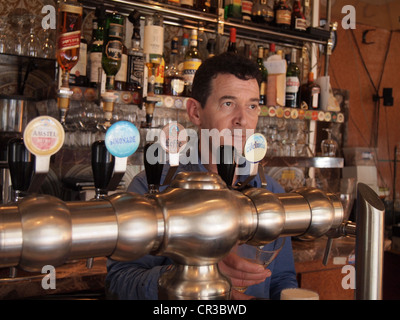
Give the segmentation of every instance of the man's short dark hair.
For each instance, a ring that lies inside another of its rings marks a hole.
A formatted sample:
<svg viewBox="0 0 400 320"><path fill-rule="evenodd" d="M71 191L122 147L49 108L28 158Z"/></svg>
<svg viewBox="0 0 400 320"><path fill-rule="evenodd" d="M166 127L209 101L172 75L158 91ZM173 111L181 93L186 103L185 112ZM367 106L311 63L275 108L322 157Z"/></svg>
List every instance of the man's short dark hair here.
<svg viewBox="0 0 400 320"><path fill-rule="evenodd" d="M193 98L200 102L203 109L211 92L211 81L216 78L218 74L231 74L242 80L256 79L260 86L262 76L256 63L238 54L234 54L229 52L226 52L219 55L206 59L200 66L196 72L195 75L192 86L192 98Z"/></svg>

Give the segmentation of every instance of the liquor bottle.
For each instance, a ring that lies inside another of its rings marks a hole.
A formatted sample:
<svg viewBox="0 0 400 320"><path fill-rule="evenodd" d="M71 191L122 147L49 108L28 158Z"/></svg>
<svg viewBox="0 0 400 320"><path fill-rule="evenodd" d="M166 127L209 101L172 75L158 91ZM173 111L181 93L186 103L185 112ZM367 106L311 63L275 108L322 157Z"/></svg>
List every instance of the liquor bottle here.
<svg viewBox="0 0 400 320"><path fill-rule="evenodd" d="M184 67L184 71L183 71L185 82L185 93L187 96L191 96L192 89L192 85L195 74L202 62L201 56L197 46L197 29L193 29L191 33L190 40L190 46L185 56Z"/></svg>
<svg viewBox="0 0 400 320"><path fill-rule="evenodd" d="M104 45L102 57L102 66L106 74L106 91L111 91L115 89L115 76L118 72L120 68L122 55L123 45L122 43L123 39L124 17L120 14L114 12L107 17L104 32Z"/></svg>
<svg viewBox="0 0 400 320"><path fill-rule="evenodd" d="M303 13L301 5L300 0L295 0L293 6L291 21L291 27L293 30L304 31L307 29L306 20Z"/></svg>
<svg viewBox="0 0 400 320"><path fill-rule="evenodd" d="M308 83L303 84L301 87L300 92L301 103L300 104L300 108L303 109L308 110L306 109L311 109L315 110L319 108L320 104L320 95L321 89L319 85L314 82L314 77L313 72L309 72L308 77Z"/></svg>
<svg viewBox="0 0 400 320"><path fill-rule="evenodd" d="M122 48L121 63L120 68L116 75L115 76L115 89L121 91L125 91L127 87L127 78L128 58L128 51L123 40L122 44Z"/></svg>
<svg viewBox="0 0 400 320"><path fill-rule="evenodd" d="M227 51L230 52L237 54L238 52L238 50L236 44L236 28L232 28L234 27L230 28L230 38L228 47Z"/></svg>
<svg viewBox="0 0 400 320"><path fill-rule="evenodd" d="M287 5L286 0L279 0L277 7L276 5L275 17L275 21L277 26L284 29L289 29L291 24L291 10L289 6Z"/></svg>
<svg viewBox="0 0 400 320"><path fill-rule="evenodd" d="M241 2L241 6L242 20L245 22L250 22L252 19L253 0L242 0Z"/></svg>
<svg viewBox="0 0 400 320"><path fill-rule="evenodd" d="M303 13L306 20L306 26L308 29L311 25L311 3L310 5L311 0L304 0L303 7Z"/></svg>
<svg viewBox="0 0 400 320"><path fill-rule="evenodd" d="M88 82L87 73L87 49L88 45L86 39L81 35L80 47L79 54L79 58L77 64L71 69L70 74L69 83L70 85L83 86L87 86Z"/></svg>
<svg viewBox="0 0 400 320"><path fill-rule="evenodd" d="M154 96L155 92L155 83L156 71L158 67L162 61L164 42L164 37L163 18L160 13L156 12L152 15L146 16L144 31L143 51L145 58L145 62L147 69L148 74L147 85L147 96Z"/></svg>
<svg viewBox="0 0 400 320"><path fill-rule="evenodd" d="M179 47L178 66L179 72L180 70L183 74L183 69L185 57L187 52L189 49L189 34L187 33L183 33L182 37L182 41L180 47Z"/></svg>
<svg viewBox="0 0 400 320"><path fill-rule="evenodd" d="M258 47L257 62L260 71L262 75L262 80L260 86L260 105L266 105L266 101L267 97L266 98L267 90L268 72L264 65L264 47L260 45Z"/></svg>
<svg viewBox="0 0 400 320"><path fill-rule="evenodd" d="M97 18L93 20L92 41L89 48L90 53L89 54L90 68L89 81L91 87L96 88L100 85L101 79L105 78L105 73L101 65L102 55L104 40L105 11L100 9L96 11L96 16Z"/></svg>
<svg viewBox="0 0 400 320"><path fill-rule="evenodd" d="M127 82L127 90L132 92L133 98L132 103L141 106L142 104L144 68L145 68L143 50L140 46L141 39L140 32L140 12L136 15L133 13L129 15L130 20L133 24L132 43L130 50L128 50L128 59Z"/></svg>
<svg viewBox="0 0 400 320"><path fill-rule="evenodd" d="M62 70L62 80L61 87L69 88L69 78L70 70L77 64L79 57L82 21L82 14L83 10L81 5L77 1L71 0L67 0L67 1L60 3L58 11L57 42L57 61Z"/></svg>
<svg viewBox="0 0 400 320"><path fill-rule="evenodd" d="M286 100L285 105L286 107L295 108L300 104L298 102L299 98L300 76L300 70L296 63L296 59L297 51L296 49L292 49L290 63L287 69L286 78L286 94L285 96Z"/></svg>
<svg viewBox="0 0 400 320"><path fill-rule="evenodd" d="M269 24L272 22L274 17L274 13L273 8L268 7L268 1L266 0L256 0L256 1L253 7L252 16L252 21L256 23L265 23Z"/></svg>
<svg viewBox="0 0 400 320"><path fill-rule="evenodd" d="M164 94L168 95L179 96L183 94L184 88L184 81L182 73L178 69L178 37L174 37L171 42L171 49L170 60L165 72L164 85Z"/></svg>

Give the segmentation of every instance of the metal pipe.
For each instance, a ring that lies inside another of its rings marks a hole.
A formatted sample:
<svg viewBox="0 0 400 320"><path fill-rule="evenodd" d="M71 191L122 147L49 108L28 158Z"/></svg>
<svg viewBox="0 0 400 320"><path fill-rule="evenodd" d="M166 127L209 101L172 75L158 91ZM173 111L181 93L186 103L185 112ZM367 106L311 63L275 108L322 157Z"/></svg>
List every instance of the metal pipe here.
<svg viewBox="0 0 400 320"><path fill-rule="evenodd" d="M385 210L384 205L375 192L369 186L359 182L357 190L357 200L356 221L357 225L356 244L356 300L382 300L382 277L383 267L384 235L384 214Z"/></svg>

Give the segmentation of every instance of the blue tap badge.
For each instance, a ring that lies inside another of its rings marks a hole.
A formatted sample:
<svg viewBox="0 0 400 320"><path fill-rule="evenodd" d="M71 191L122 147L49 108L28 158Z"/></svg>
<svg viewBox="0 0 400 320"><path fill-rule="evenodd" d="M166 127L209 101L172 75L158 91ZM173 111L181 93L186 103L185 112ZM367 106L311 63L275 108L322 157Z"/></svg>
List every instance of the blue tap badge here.
<svg viewBox="0 0 400 320"><path fill-rule="evenodd" d="M126 121L118 121L108 128L105 137L105 144L107 149L110 153L116 157L124 158L129 156L133 154L138 148L140 141L140 135L139 131L133 123Z"/></svg>

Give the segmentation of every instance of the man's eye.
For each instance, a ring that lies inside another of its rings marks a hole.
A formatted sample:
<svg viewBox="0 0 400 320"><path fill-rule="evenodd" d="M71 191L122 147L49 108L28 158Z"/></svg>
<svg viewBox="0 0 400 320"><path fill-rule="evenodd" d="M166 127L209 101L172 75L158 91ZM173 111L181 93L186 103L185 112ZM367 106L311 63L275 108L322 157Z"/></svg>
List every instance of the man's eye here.
<svg viewBox="0 0 400 320"><path fill-rule="evenodd" d="M222 107L227 108L231 108L235 105L231 102L224 102L223 104L222 102Z"/></svg>

